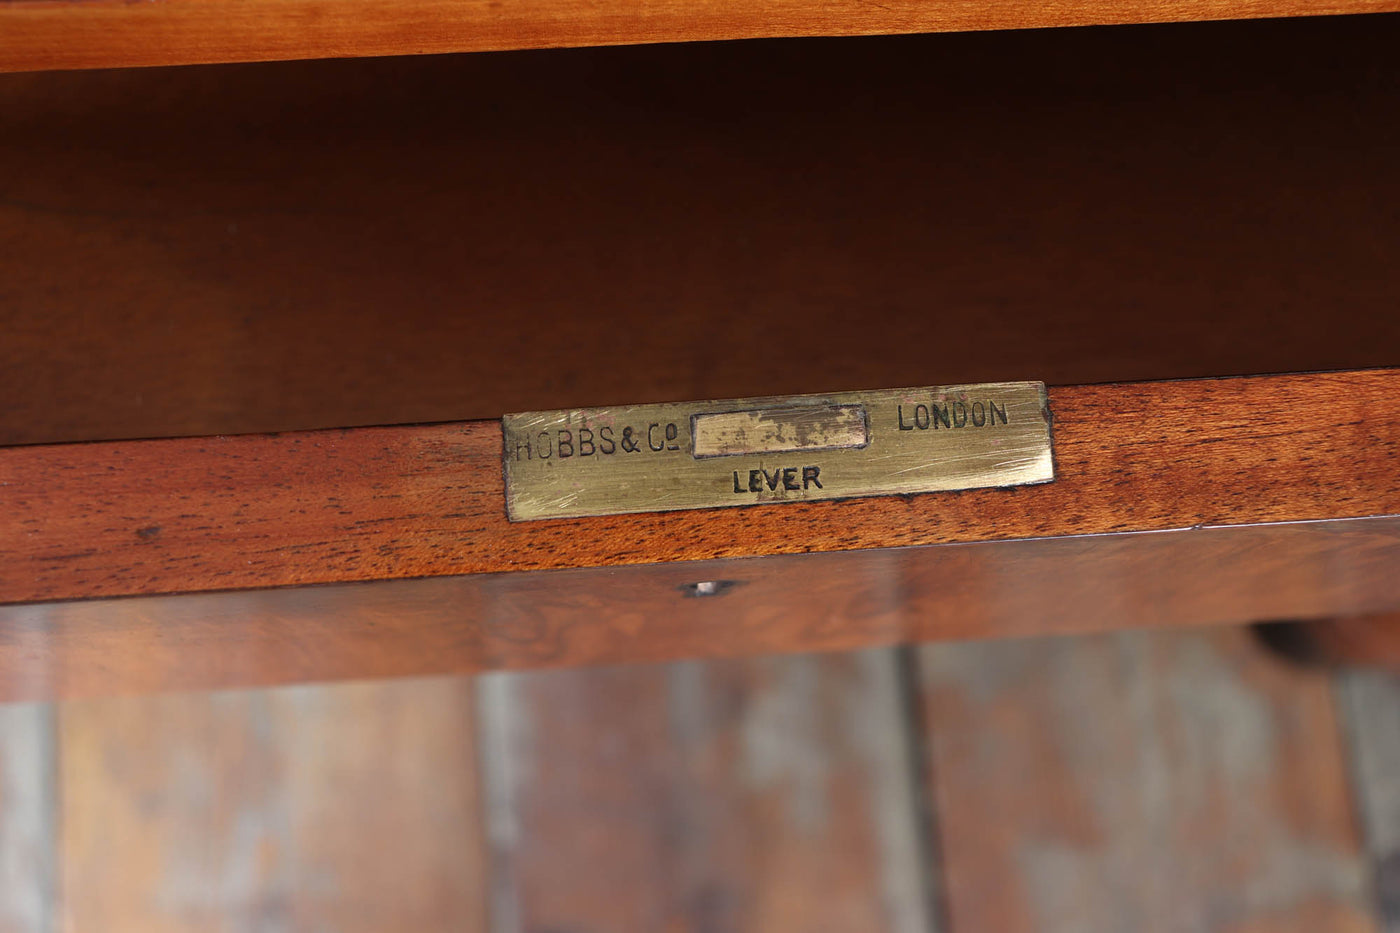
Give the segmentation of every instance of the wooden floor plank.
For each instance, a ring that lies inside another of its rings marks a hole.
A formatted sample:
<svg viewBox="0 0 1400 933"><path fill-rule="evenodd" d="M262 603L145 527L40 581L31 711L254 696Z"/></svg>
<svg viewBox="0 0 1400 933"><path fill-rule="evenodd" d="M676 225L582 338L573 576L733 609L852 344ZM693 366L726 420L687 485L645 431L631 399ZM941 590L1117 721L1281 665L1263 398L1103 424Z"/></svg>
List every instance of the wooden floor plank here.
<svg viewBox="0 0 1400 933"><path fill-rule="evenodd" d="M953 933L984 930L1043 933L1133 930L1208 931L1375 931L1365 860L1355 831L1338 725L1327 675L1303 672L1262 653L1242 630L1216 632L1132 634L1008 643L948 645L922 649L921 672L933 794L939 818L946 905Z"/></svg>
<svg viewBox="0 0 1400 933"><path fill-rule="evenodd" d="M482 744L493 863L495 933L550 931L923 931L928 930L913 786L893 652L875 651L851 654L481 677Z"/></svg>
<svg viewBox="0 0 1400 933"><path fill-rule="evenodd" d="M53 928L56 810L53 780L55 763L52 706L36 704L0 705L0 933L49 933Z"/></svg>
<svg viewBox="0 0 1400 933"><path fill-rule="evenodd" d="M1378 671L1351 671L1341 675L1340 686L1351 740L1353 773L1360 819L1372 865L1376 902L1386 933L1400 933L1400 675Z"/></svg>
<svg viewBox="0 0 1400 933"><path fill-rule="evenodd" d="M58 713L60 782L52 781L51 706L0 707L0 932L52 930L55 886L43 870L58 839L52 798L62 788L64 930L487 928L488 868L493 933L550 930L933 930L928 889L937 887L952 933L968 930L1396 931L1400 837L1400 680L1377 674L1345 674L1339 692L1353 741L1358 841L1330 680L1263 656L1241 630L932 646L916 652L942 883L918 837L920 801L894 651L480 677L479 681L430 680L64 704ZM481 767L490 859L477 848L475 768Z"/></svg>
<svg viewBox="0 0 1400 933"><path fill-rule="evenodd" d="M281 931L482 930L484 925L470 685L446 679L68 703L60 710L64 929L74 931Z"/></svg>

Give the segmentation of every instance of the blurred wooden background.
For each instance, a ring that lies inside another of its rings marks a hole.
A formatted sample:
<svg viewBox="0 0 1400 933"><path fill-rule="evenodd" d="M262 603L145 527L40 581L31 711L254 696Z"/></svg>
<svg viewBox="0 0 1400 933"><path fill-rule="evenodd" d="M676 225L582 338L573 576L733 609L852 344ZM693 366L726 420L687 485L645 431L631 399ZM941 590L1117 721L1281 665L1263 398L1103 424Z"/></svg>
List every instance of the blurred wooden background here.
<svg viewBox="0 0 1400 933"><path fill-rule="evenodd" d="M1390 931L1400 930L1400 680L1380 673L1301 670L1263 650L1243 628L928 646L854 653L101 700L0 707L0 931L353 931L423 929L544 933L656 931Z"/></svg>

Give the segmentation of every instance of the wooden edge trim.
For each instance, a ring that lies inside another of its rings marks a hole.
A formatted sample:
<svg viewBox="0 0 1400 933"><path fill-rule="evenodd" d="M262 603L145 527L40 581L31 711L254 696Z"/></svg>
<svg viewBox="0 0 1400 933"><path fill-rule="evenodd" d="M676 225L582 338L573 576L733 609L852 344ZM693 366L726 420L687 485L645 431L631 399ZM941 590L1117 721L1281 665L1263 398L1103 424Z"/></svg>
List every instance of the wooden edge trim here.
<svg viewBox="0 0 1400 933"><path fill-rule="evenodd" d="M1372 613L1400 608L1392 581L1400 575L1400 518L1378 518L704 561L512 574L491 574L236 592L0 606L0 701L270 685L282 683L840 650L915 641L1065 634L1149 626L1171 626Z"/></svg>
<svg viewBox="0 0 1400 933"><path fill-rule="evenodd" d="M1265 523L1311 521L1400 514L1400 475L1394 468L1400 440L1400 370L1372 371L1052 388L1057 480L1047 485L828 502L512 523L504 517L500 426L486 422L247 436L0 448L0 604L714 559Z"/></svg>
<svg viewBox="0 0 1400 933"><path fill-rule="evenodd" d="M815 4L808 0L768 0L759 4L734 0L588 3L560 0L521 4L486 0L406 0L369 4L338 0L165 0L151 4L118 0L11 0L0 4L0 72L371 56L803 36L844 36L1366 13L1400 10L1395 0L1193 0L1171 4L1141 0L1119 3L1085 0L1060 4L1011 3L976 4L903 0L874 4L851 0Z"/></svg>

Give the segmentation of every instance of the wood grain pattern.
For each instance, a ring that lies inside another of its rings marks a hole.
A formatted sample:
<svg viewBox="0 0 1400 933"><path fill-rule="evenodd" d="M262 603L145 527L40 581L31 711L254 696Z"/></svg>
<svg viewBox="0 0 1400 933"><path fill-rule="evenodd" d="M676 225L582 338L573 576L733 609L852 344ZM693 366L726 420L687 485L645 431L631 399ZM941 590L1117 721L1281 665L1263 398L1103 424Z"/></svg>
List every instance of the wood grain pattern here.
<svg viewBox="0 0 1400 933"><path fill-rule="evenodd" d="M63 929L154 932L262 929L364 931L395 929L486 930L485 886L475 774L473 710L469 683L439 680L71 703L60 707Z"/></svg>
<svg viewBox="0 0 1400 933"><path fill-rule="evenodd" d="M1015 0L973 5L943 0L933 3L898 0L876 6L859 2L815 3L810 0L767 0L759 4L720 0L697 3L614 0L604 5L567 0L508 5L487 0L407 0L367 7L338 0L265 0L217 4L175 0L149 6L107 2L80 4L30 0L0 5L0 69L104 68L215 62L408 54L792 36L832 36L1377 12L1397 9L1391 0L1199 0L1168 5L1141 0L1069 0L1049 5Z"/></svg>
<svg viewBox="0 0 1400 933"><path fill-rule="evenodd" d="M1209 633L1133 633L1085 639L929 647L922 652L924 707L945 877L945 899L951 930L1056 933L1126 930L1360 932L1376 930L1363 854L1354 828L1343 746L1328 676L1281 664L1236 629Z"/></svg>
<svg viewBox="0 0 1400 933"><path fill-rule="evenodd" d="M917 805L893 653L887 652L493 676L481 679L482 759L493 829L494 933L553 930L767 931L771 930L929 932L916 821Z"/></svg>
<svg viewBox="0 0 1400 933"><path fill-rule="evenodd" d="M240 433L498 418L504 411L1020 379L1072 384L1391 366L1400 361L1399 270L1387 245L1399 241L1400 84L1393 66L1400 16L1375 16L1160 27L679 46L0 77L0 444ZM124 15L143 16L170 3L112 3ZM866 337L831 347L857 323Z"/></svg>
<svg viewBox="0 0 1400 933"><path fill-rule="evenodd" d="M504 516L499 424L483 423L294 434L0 449L0 603L630 564L1273 522L1333 520L1400 513L1400 479L1391 466L1400 442L1400 371L1379 371L1052 389L1057 480L1049 485L918 496L518 523Z"/></svg>
<svg viewBox="0 0 1400 933"><path fill-rule="evenodd" d="M257 591L0 607L0 697L13 700L339 679L840 650L921 640L965 639L1367 613L1400 608L1393 582L1400 567L1400 519L1374 519L711 561L519 574L497 574ZM717 597L692 596L700 581L718 581Z"/></svg>

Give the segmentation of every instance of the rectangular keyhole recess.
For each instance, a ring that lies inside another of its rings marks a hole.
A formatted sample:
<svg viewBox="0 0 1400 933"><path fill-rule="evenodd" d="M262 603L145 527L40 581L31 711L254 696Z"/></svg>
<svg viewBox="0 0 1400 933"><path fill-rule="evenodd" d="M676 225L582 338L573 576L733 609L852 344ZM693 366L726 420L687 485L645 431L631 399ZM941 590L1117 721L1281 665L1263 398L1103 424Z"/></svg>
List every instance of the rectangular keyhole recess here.
<svg viewBox="0 0 1400 933"><path fill-rule="evenodd" d="M865 447L869 441L869 429L865 409L860 405L775 408L696 414L690 419L694 458L699 459L731 456Z"/></svg>

